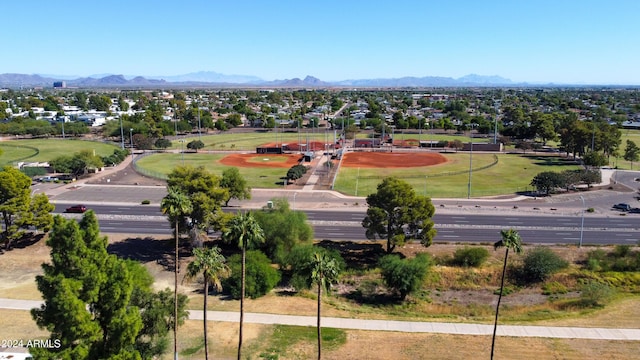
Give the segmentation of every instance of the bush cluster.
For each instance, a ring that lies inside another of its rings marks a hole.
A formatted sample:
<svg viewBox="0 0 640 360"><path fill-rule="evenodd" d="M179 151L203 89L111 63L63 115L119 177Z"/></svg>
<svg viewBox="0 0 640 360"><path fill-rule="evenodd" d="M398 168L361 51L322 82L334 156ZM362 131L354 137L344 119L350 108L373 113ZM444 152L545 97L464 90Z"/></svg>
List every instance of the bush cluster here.
<svg viewBox="0 0 640 360"><path fill-rule="evenodd" d="M271 266L271 262L267 256L258 250L251 250L246 252L246 262L245 269L246 273L245 280L245 295L251 298L257 298L266 294L274 288L280 280L281 276L279 271ZM242 286L241 254L236 254L229 257L228 262L231 272L231 276L223 281L223 289L231 294L234 299L240 299Z"/></svg>
<svg viewBox="0 0 640 360"><path fill-rule="evenodd" d="M431 258L426 254L422 253L411 259L402 259L398 256L393 254L385 256L379 262L383 279L387 287L391 289L397 293L402 300L409 294L419 289L423 282L428 269L431 263Z"/></svg>
<svg viewBox="0 0 640 360"><path fill-rule="evenodd" d="M290 272L291 277L289 281L290 285L297 290L309 289L312 284L312 279L311 275L314 264L315 253L319 252L328 256L334 260L338 266L338 272L342 271L346 268L346 264L338 251L332 249L328 249L308 244L300 244L293 247L291 251L287 255L282 265Z"/></svg>
<svg viewBox="0 0 640 360"><path fill-rule="evenodd" d="M568 267L569 263L547 247L536 247L526 254L521 265L513 268L512 274L516 282L522 284L529 284L542 282L546 280L552 275L557 272Z"/></svg>
<svg viewBox="0 0 640 360"><path fill-rule="evenodd" d="M489 256L489 252L487 249L480 247L473 247L465 246L456 250L451 261L452 265L467 267L479 267L486 262Z"/></svg>
<svg viewBox="0 0 640 360"><path fill-rule="evenodd" d="M627 245L617 245L611 253L607 253L601 249L592 250L587 254L586 267L588 270L595 271L608 271L629 272L640 271L640 252L632 250L631 246Z"/></svg>

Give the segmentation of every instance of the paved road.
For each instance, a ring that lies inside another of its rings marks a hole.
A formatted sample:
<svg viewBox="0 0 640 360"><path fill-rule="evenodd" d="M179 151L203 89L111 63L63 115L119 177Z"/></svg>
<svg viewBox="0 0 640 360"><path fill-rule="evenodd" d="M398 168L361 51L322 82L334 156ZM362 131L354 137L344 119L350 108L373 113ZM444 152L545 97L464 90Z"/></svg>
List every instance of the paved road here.
<svg viewBox="0 0 640 360"><path fill-rule="evenodd" d="M365 330L425 333L441 333L463 335L493 335L493 325L477 324L403 321L391 320L369 320L346 318L322 317L322 323L324 327ZM633 341L640 341L640 329L591 328L573 327L498 325L497 336L558 338ZM299 326L316 326L317 317L311 316L281 315L261 313L245 313L244 321L248 323L267 324L279 324ZM42 301L6 299L0 297L0 309L28 310L41 307ZM239 322L239 312L207 311L208 321ZM189 310L189 318L193 320L203 320L203 311Z"/></svg>

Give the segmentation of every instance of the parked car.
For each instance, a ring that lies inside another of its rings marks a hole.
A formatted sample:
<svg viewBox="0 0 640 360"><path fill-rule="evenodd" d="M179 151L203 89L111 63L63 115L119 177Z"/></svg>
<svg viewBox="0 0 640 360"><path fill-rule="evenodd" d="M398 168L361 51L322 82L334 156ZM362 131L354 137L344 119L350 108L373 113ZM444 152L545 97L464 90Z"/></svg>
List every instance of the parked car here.
<svg viewBox="0 0 640 360"><path fill-rule="evenodd" d="M37 179L38 182L54 182L58 180L58 178L56 177L49 176L45 176Z"/></svg>
<svg viewBox="0 0 640 360"><path fill-rule="evenodd" d="M629 204L625 203L620 203L613 205L613 209L617 209L618 210L627 212L631 210L631 206Z"/></svg>
<svg viewBox="0 0 640 360"><path fill-rule="evenodd" d="M629 213L640 213L640 208L636 208L638 207L634 208L631 208L629 211Z"/></svg>
<svg viewBox="0 0 640 360"><path fill-rule="evenodd" d="M65 212L70 213L83 213L87 211L87 207L84 205L76 205L66 208Z"/></svg>

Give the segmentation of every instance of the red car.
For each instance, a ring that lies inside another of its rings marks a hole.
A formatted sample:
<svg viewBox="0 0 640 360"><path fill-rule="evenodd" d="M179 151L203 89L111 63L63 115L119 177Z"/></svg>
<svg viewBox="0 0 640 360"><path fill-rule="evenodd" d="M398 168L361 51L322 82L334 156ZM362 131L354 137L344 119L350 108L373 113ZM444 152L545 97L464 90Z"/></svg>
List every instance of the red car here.
<svg viewBox="0 0 640 360"><path fill-rule="evenodd" d="M87 210L86 206L82 205L76 205L66 208L65 212L70 213L83 213L87 211Z"/></svg>

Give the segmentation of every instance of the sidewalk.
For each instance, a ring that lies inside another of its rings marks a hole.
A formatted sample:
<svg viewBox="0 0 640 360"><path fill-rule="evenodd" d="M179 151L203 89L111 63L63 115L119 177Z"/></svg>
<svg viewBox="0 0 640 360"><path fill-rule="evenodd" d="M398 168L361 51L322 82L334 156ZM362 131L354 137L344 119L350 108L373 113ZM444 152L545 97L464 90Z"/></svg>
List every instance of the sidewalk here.
<svg viewBox="0 0 640 360"><path fill-rule="evenodd" d="M417 333L437 333L463 335L492 335L494 325L461 323L422 322L410 321L384 320L370 320L347 318L322 317L322 323L324 327L347 329ZM524 337L559 338L601 340L640 341L640 329L591 328L567 327L499 325L497 329L497 336ZM244 319L245 323L266 324L277 324L297 326L316 326L317 317L311 316L284 315L260 313L245 313ZM8 299L0 298L0 309L26 310L41 307L42 301ZM239 322L239 312L207 311L208 321L232 322ZM189 310L189 320L203 320L203 311Z"/></svg>

